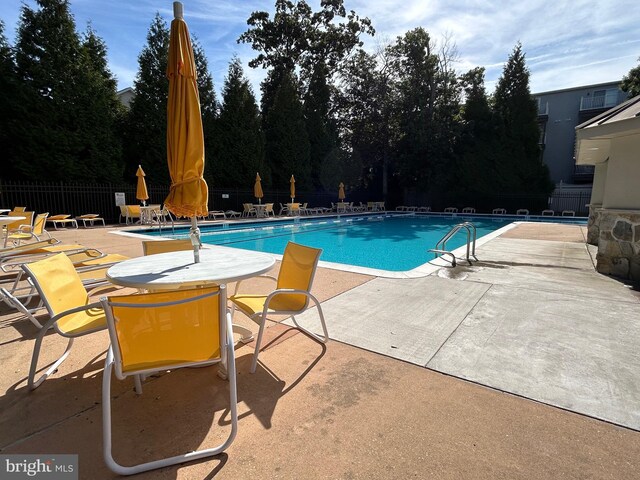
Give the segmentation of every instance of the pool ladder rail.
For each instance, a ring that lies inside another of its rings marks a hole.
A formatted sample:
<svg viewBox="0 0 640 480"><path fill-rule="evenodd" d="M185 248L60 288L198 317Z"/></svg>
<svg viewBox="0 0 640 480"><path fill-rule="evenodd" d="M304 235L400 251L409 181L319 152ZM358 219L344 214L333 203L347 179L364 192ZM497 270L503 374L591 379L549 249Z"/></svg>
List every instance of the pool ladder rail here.
<svg viewBox="0 0 640 480"><path fill-rule="evenodd" d="M454 268L457 264L456 256L450 251L446 250L446 242L462 229L465 229L467 233L466 250L466 259L470 266L472 256L477 262L477 258L475 252L477 233L475 225L470 222L463 222L452 227L450 231L437 242L435 248L427 250L434 253L434 258L438 258L439 255L443 256L448 254L451 258L451 263Z"/></svg>

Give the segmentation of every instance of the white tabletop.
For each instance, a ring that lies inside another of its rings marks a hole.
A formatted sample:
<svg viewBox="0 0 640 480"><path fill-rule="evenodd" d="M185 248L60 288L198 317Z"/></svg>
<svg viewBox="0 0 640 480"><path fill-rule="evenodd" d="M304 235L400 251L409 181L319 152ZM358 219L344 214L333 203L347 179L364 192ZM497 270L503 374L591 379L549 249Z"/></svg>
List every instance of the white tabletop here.
<svg viewBox="0 0 640 480"><path fill-rule="evenodd" d="M192 286L200 286L210 284L222 284L252 277L266 272L272 268L275 263L274 257L268 254L219 246L213 246L200 251L200 263L193 263L193 250L165 253L140 257L121 262L109 268L106 275L111 282L122 286L152 290L174 289L179 287Z"/></svg>
<svg viewBox="0 0 640 480"><path fill-rule="evenodd" d="M1 217L0 215L0 225L6 225L12 223L16 221L24 220L27 218L23 216L6 216L2 215Z"/></svg>

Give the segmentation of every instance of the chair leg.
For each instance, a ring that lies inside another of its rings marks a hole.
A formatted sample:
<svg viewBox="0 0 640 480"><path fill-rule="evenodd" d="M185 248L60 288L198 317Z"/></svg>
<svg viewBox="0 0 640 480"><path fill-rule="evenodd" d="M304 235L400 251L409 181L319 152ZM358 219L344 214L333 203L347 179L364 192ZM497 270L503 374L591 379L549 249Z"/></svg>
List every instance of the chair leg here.
<svg viewBox="0 0 640 480"><path fill-rule="evenodd" d="M59 366L68 356L74 341L74 338L69 338L69 341L65 350L61 357L53 363L41 377L36 381L34 381L42 341L48 329L48 324L46 324L47 328L43 328L39 331L34 348L28 380L28 386L30 390L33 390L40 386L47 378L57 370Z"/></svg>
<svg viewBox="0 0 640 480"><path fill-rule="evenodd" d="M258 334L256 341L255 349L250 370L250 373L255 373L257 366L257 362L261 343L263 335L266 325L266 312L262 312L261 321Z"/></svg>
<svg viewBox="0 0 640 480"><path fill-rule="evenodd" d="M308 294L309 298L311 298L315 304L317 308L318 312L324 335L323 337L322 337L299 325L295 319L293 315L291 317L292 321L299 330L303 331L316 340L322 343L327 343L329 339L328 332L325 321L323 312L319 301L312 295Z"/></svg>

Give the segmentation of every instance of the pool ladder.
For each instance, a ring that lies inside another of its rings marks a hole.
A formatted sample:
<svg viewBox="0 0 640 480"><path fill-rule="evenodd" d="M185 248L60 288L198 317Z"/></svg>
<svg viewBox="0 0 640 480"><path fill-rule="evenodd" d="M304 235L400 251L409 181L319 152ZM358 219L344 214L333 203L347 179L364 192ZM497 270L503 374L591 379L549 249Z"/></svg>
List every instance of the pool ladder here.
<svg viewBox="0 0 640 480"><path fill-rule="evenodd" d="M477 234L476 228L474 224L470 222L463 222L452 227L450 231L437 242L435 248L427 250L434 253L434 258L438 258L439 255L449 255L451 258L451 263L454 268L457 264L455 255L450 251L446 250L446 242L462 229L465 229L467 233L466 250L466 259L470 266L471 264L470 257L473 257L477 262L477 258L475 254L475 250Z"/></svg>

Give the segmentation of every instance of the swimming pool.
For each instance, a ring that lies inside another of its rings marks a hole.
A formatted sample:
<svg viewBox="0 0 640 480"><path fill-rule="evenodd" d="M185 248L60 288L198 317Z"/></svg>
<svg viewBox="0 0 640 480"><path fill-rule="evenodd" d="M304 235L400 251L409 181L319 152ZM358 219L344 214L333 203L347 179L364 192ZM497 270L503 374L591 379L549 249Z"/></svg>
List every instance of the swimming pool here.
<svg viewBox="0 0 640 480"><path fill-rule="evenodd" d="M259 251L281 255L287 243L291 241L323 249L321 261L392 272L402 272L414 269L432 260L435 254L428 252L455 225L464 221L473 221L479 238L510 224L516 219L512 217L482 216L395 215L348 216L310 219L302 218L261 222L229 224L201 227L201 238L203 243ZM462 230L447 242L447 249L452 250L466 244L466 231ZM160 235L173 238L187 238L189 229L175 229L175 235L169 232L145 231L145 235ZM574 223L578 221L584 223L583 219L566 219Z"/></svg>

